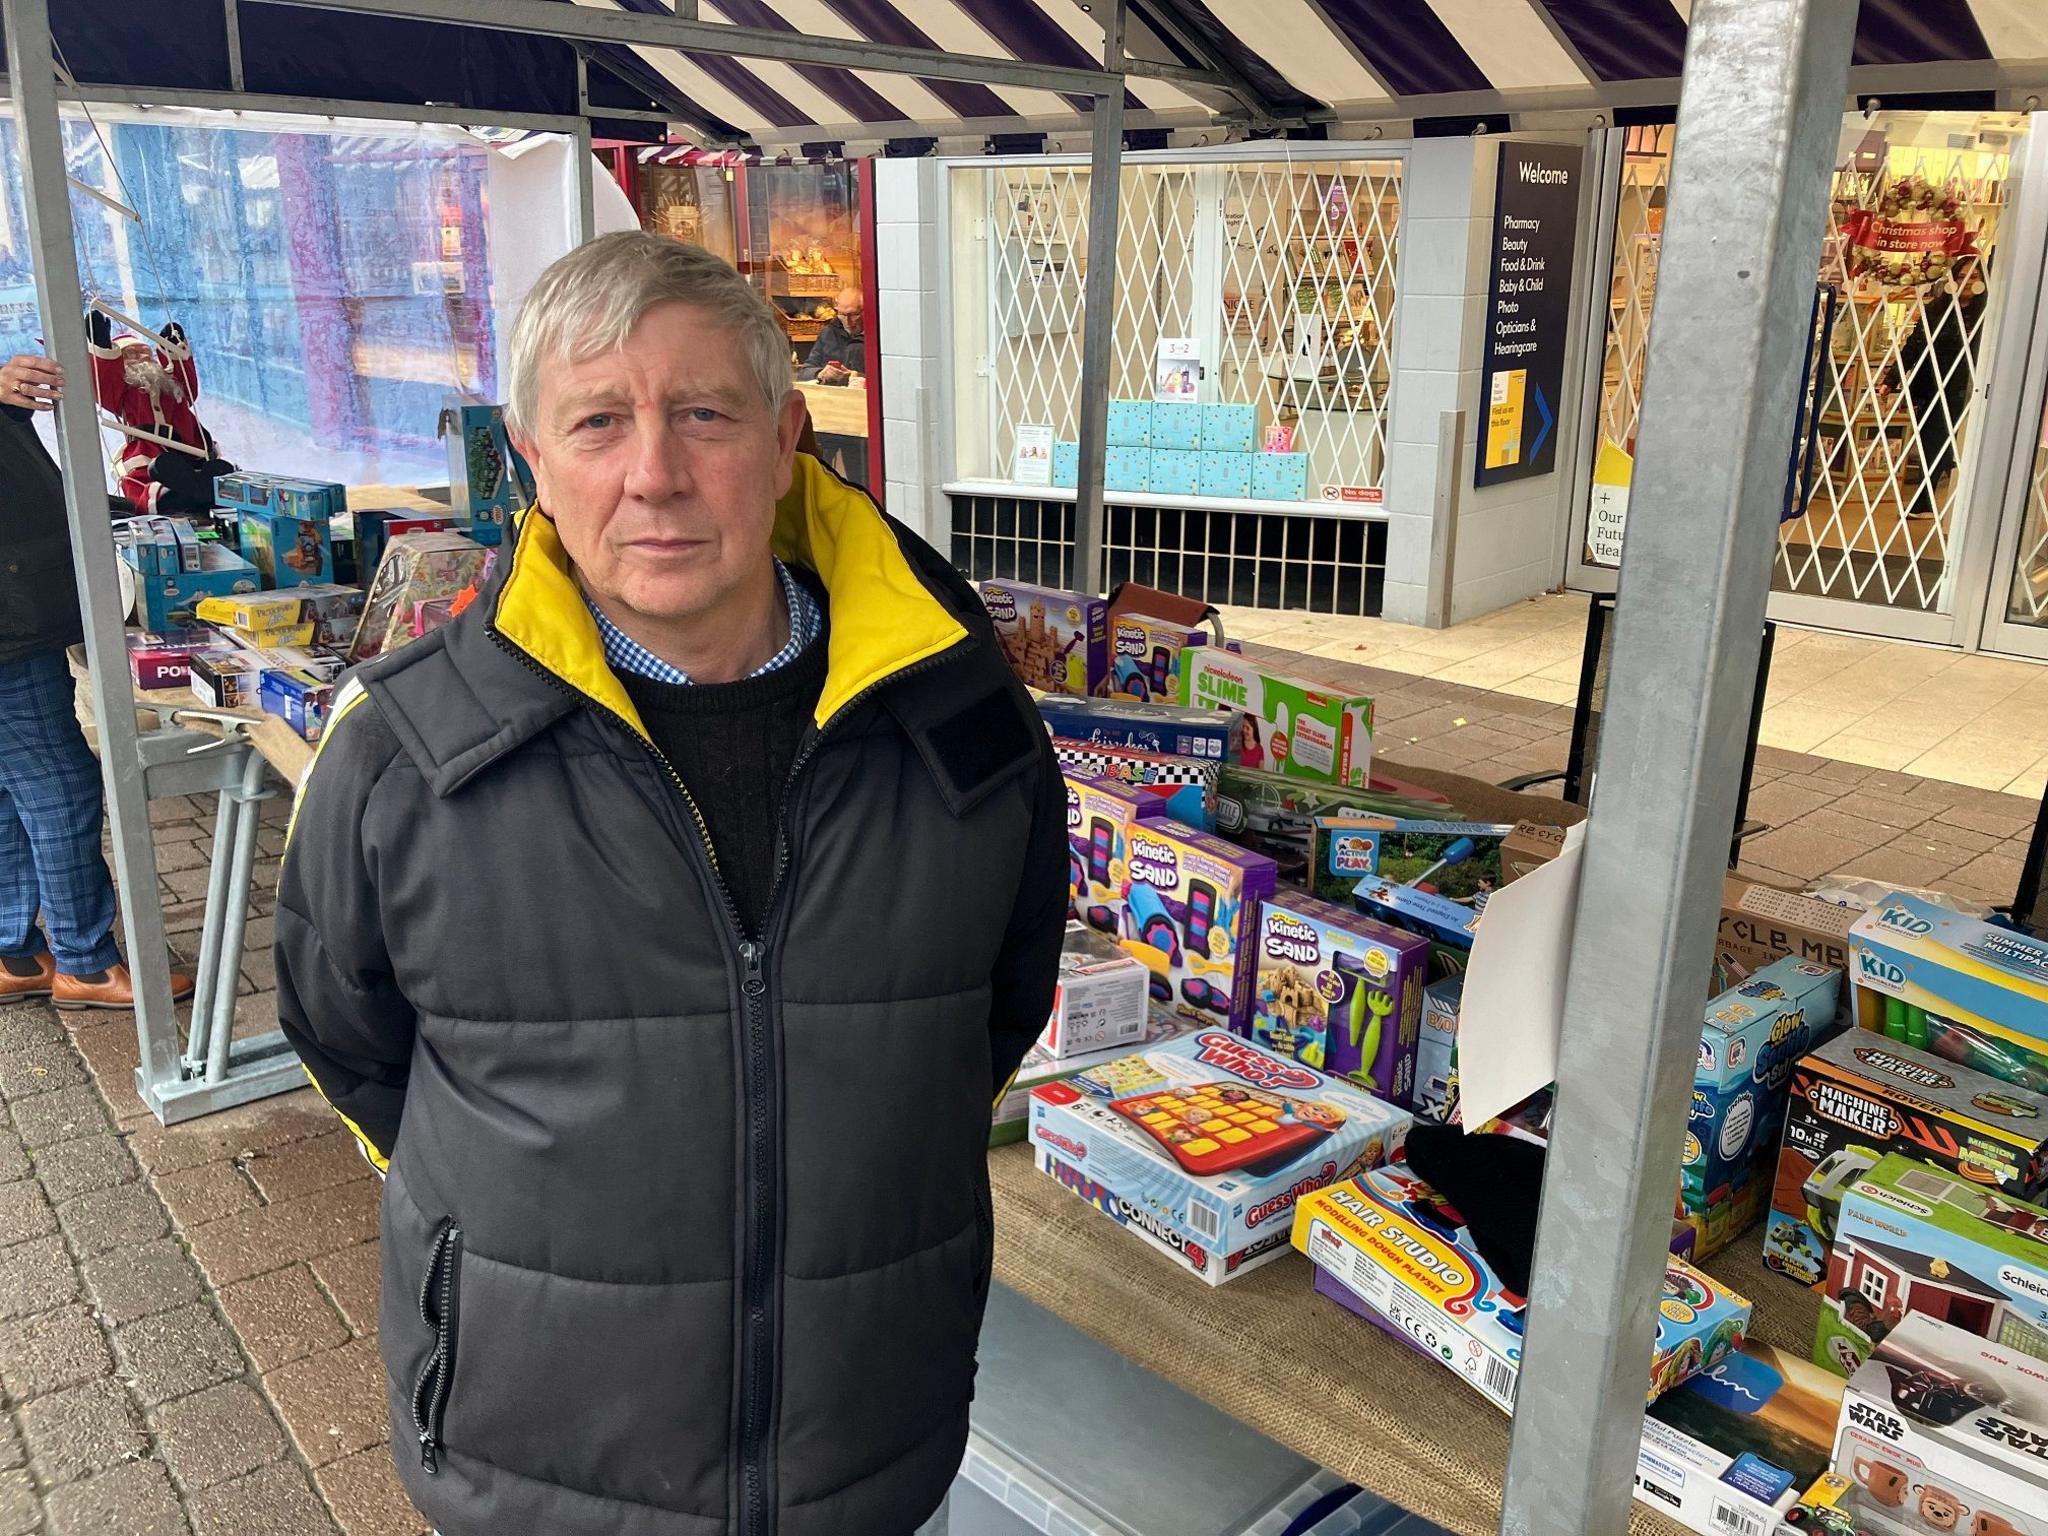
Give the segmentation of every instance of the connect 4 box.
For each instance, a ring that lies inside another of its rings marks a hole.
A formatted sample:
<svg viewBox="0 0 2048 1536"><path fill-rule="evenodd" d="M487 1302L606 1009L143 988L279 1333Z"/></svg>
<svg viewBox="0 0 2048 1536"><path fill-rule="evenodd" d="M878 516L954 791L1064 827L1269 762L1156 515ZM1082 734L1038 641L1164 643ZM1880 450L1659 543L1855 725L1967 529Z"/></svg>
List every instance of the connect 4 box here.
<svg viewBox="0 0 2048 1536"><path fill-rule="evenodd" d="M1152 970L1151 993L1159 1002L1190 1019L1248 1032L1254 928L1259 901L1274 894L1277 870L1271 859L1162 819L1130 825L1119 934L1126 947Z"/></svg>
<svg viewBox="0 0 2048 1536"><path fill-rule="evenodd" d="M1069 772L1065 776L1070 867L1070 902L1075 916L1094 929L1113 935L1118 933L1129 857L1129 835L1137 823L1164 819L1165 801L1115 782Z"/></svg>
<svg viewBox="0 0 2048 1536"><path fill-rule="evenodd" d="M1411 1116L1367 1094L1212 1027L1032 1092L1029 1136L1038 1168L1214 1285L1284 1252L1297 1198L1401 1154Z"/></svg>
<svg viewBox="0 0 2048 1536"><path fill-rule="evenodd" d="M996 629L998 641L1013 670L1028 686L1055 693L1085 696L1102 694L1107 684L1107 603L1100 597L1008 582L986 581L981 584L981 598Z"/></svg>
<svg viewBox="0 0 2048 1536"><path fill-rule="evenodd" d="M1359 913L1308 897L1289 894L1266 898L1258 912L1251 1007L1251 1038L1274 1052L1354 1082L1396 1104L1411 1102L1429 948L1428 940L1389 927Z"/></svg>
<svg viewBox="0 0 2048 1536"><path fill-rule="evenodd" d="M1268 671L1243 657L1210 646L1182 658L1181 703L1242 711L1247 722L1234 758L1245 767L1266 769L1317 781L1364 788L1370 780L1374 702L1367 696L1342 694L1315 682Z"/></svg>
<svg viewBox="0 0 2048 1536"><path fill-rule="evenodd" d="M1870 1030L1882 1027L1885 998L1895 998L2040 1060L2041 1069L2048 1070L2048 941L1971 919L1908 895L1893 893L1857 921L1849 934L1858 1021Z"/></svg>
<svg viewBox="0 0 2048 1536"><path fill-rule="evenodd" d="M1792 1076L1765 1243L1766 1265L1817 1289L1824 1279L1843 1195L1850 1185L1889 1152L1908 1154L2018 1199L2038 1201L2048 1186L2048 1099L1870 1031L1855 1028L1827 1042L1799 1063Z"/></svg>

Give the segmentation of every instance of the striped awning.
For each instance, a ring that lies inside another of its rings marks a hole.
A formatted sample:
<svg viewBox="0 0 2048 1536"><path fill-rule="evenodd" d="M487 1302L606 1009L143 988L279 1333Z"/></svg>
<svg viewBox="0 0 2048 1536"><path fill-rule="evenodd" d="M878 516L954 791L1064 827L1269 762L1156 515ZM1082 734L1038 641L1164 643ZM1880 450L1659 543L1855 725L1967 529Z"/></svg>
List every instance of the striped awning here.
<svg viewBox="0 0 2048 1536"><path fill-rule="evenodd" d="M1252 115L1357 123L1495 116L1503 127L1538 115L1666 106L1675 101L1691 0L1130 0L1127 50L1133 58L1206 70L1223 85L1132 77L1125 102L1127 128L1202 131ZM867 152L893 137L976 143L993 133L1085 131L1087 99L1047 91L698 53L618 48L657 78L695 138L772 145L842 145L848 153ZM1894 101L1924 93L1988 92L2009 108L2038 91L2048 100L2048 0L1861 0L1852 87ZM1098 65L1104 39L1090 0L700 0L702 21L1082 68ZM585 7L663 12L665 0L574 0Z"/></svg>

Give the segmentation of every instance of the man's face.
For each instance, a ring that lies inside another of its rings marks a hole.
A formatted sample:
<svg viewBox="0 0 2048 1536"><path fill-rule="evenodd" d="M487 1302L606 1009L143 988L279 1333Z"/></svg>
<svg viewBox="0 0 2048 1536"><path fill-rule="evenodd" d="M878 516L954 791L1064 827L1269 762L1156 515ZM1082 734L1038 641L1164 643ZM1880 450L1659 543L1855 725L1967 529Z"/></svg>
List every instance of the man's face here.
<svg viewBox="0 0 2048 1536"><path fill-rule="evenodd" d="M649 309L618 349L572 363L555 362L542 373L532 438L517 442L533 466L540 505L556 525L585 586L607 611L667 623L714 615L736 597L753 592L768 563L776 500L789 489L803 398L793 390L778 408L765 403L736 338L697 307L671 301Z"/></svg>
<svg viewBox="0 0 2048 1536"><path fill-rule="evenodd" d="M864 317L864 300L857 295L848 299L838 307L838 316L849 335L858 337L863 333Z"/></svg>

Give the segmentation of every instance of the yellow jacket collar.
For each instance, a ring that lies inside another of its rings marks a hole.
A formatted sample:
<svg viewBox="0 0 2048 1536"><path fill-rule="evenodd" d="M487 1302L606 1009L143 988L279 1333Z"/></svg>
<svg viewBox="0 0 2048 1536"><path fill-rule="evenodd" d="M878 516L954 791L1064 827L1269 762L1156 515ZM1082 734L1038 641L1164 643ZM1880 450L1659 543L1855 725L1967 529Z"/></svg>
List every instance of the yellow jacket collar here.
<svg viewBox="0 0 2048 1536"><path fill-rule="evenodd" d="M815 571L828 594L829 633L828 670L814 718L821 726L854 698L906 668L948 649L966 637L966 628L920 581L889 526L864 494L841 481L807 455L797 454L791 489L778 505L772 548L777 557ZM499 634L552 674L619 716L645 737L646 730L626 690L607 664L597 629L554 523L544 515L522 517L509 571L492 622Z"/></svg>

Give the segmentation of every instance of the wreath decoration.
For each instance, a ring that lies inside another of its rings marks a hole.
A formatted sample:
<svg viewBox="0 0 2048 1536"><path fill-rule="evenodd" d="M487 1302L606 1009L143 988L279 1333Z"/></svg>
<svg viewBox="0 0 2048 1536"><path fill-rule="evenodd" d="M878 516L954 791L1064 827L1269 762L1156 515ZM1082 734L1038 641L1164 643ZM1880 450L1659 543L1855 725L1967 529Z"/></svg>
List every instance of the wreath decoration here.
<svg viewBox="0 0 2048 1536"><path fill-rule="evenodd" d="M1874 205L1854 209L1843 223L1849 276L1869 274L1889 287L1922 286L1943 278L1959 258L1976 252L1970 229L1962 220L1960 202L1954 191L1916 173L1889 180Z"/></svg>

